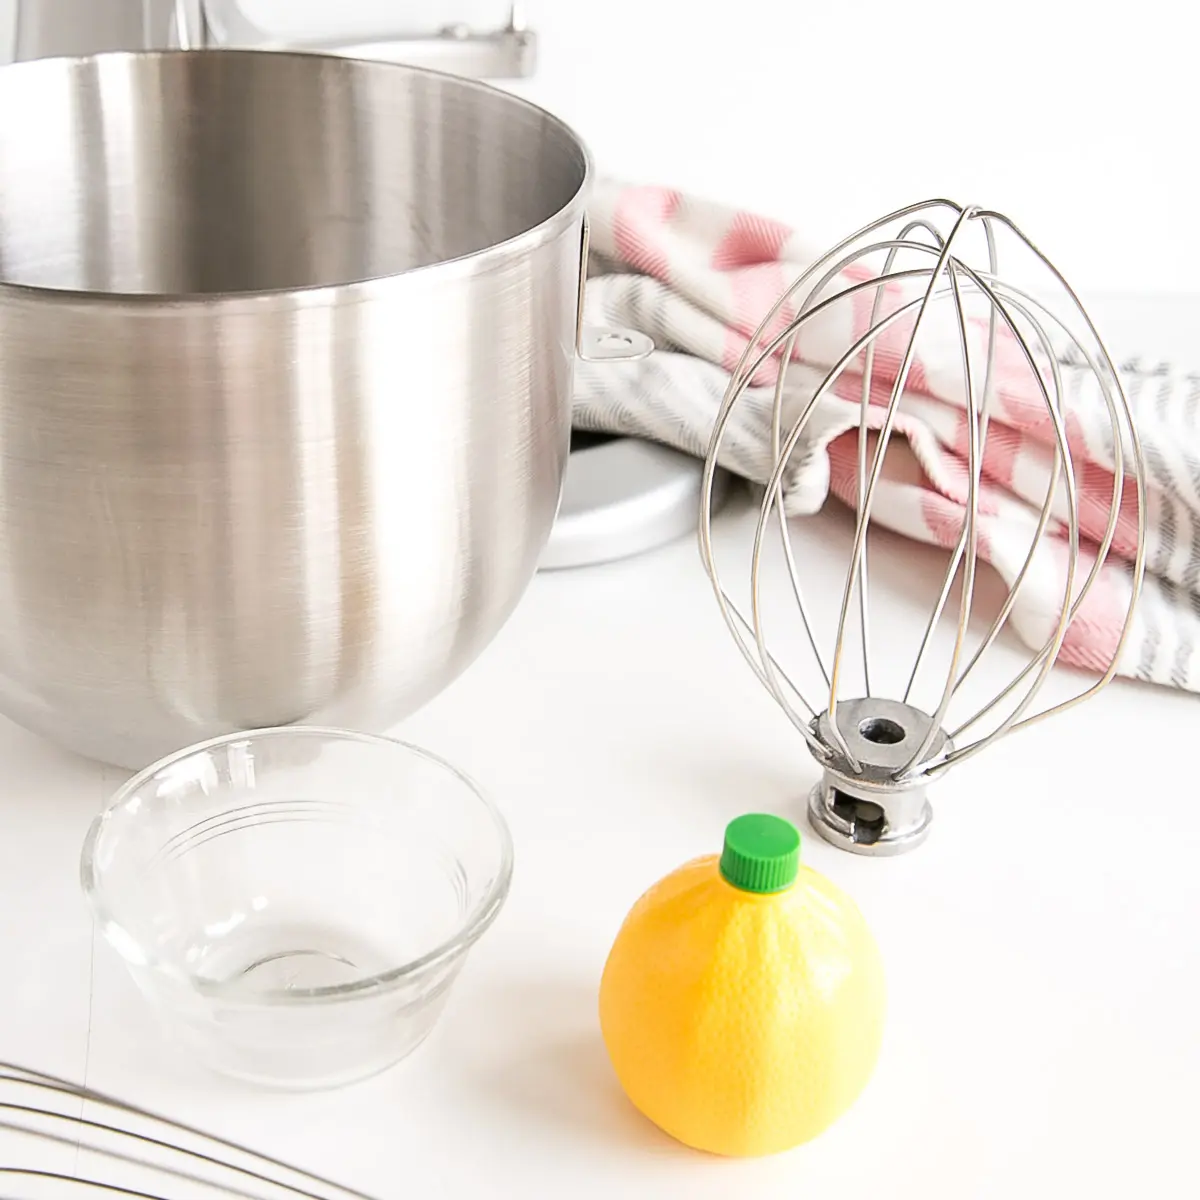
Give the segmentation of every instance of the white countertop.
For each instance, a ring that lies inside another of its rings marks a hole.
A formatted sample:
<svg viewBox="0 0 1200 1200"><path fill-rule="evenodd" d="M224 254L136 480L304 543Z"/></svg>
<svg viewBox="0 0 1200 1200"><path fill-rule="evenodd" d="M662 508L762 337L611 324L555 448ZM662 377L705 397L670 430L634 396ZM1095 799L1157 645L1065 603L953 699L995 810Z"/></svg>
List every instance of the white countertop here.
<svg viewBox="0 0 1200 1200"><path fill-rule="evenodd" d="M121 777L0 722L0 1057L88 1082L382 1196L759 1198L808 1196L825 1200L1007 1200L1018 1197L1196 1196L1194 1133L1200 1072L1200 811L1190 770L1200 714L1197 697L1117 681L1096 700L1001 743L937 785L931 840L900 859L861 859L827 847L804 825L803 804L818 773L801 740L752 677L723 626L691 538L626 563L537 577L509 625L466 676L398 731L472 772L508 815L518 854L512 895L498 922L474 951L433 1036L406 1062L374 1080L336 1092L292 1097L262 1093L211 1077L161 1041L116 956L94 937L76 877L85 828ZM690 856L718 849L726 820L755 808L792 816L805 833L804 856L856 897L879 939L889 975L890 1009L884 1053L873 1081L851 1113L809 1146L769 1160L721 1162L677 1147L635 1114L615 1086L597 1030L596 989L606 953L624 913L644 888ZM941 577L941 554L884 537L874 559L878 664L900 670L900 640L919 630ZM831 581L812 598L828 619L843 572L848 515L836 506L797 527L796 552L806 579ZM730 561L748 544L750 518L736 506L721 519L718 540ZM1023 653L1011 640L997 648L995 679Z"/></svg>

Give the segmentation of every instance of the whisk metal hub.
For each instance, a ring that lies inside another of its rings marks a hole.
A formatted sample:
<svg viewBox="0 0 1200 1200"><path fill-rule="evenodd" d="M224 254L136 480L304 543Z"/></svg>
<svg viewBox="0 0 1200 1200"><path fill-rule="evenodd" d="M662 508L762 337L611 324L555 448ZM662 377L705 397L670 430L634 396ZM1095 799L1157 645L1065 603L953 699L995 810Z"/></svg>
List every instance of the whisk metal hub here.
<svg viewBox="0 0 1200 1200"><path fill-rule="evenodd" d="M918 846L927 836L933 813L926 796L928 777L924 772L903 773L930 737L921 761L935 761L952 748L949 738L926 713L908 704L878 696L840 701L836 707L837 738L827 709L814 720L811 728L824 754L813 752L823 766L823 777L809 795L809 818L815 830L829 843L854 853L873 856L896 855Z"/></svg>

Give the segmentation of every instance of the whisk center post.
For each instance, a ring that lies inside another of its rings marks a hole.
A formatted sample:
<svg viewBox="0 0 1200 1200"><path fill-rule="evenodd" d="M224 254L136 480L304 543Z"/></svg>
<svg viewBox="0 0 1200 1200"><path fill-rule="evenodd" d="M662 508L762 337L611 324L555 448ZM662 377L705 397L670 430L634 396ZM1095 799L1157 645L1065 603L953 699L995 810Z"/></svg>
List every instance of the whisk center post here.
<svg viewBox="0 0 1200 1200"><path fill-rule="evenodd" d="M865 697L838 702L835 712L840 742L827 710L813 721L812 733L828 754L820 760L824 774L809 796L809 815L814 828L826 840L837 847L859 854L879 856L900 854L919 845L926 838L932 818L925 774L904 772L911 758L933 732L925 758L934 761L952 747L947 733L934 726L933 718L912 705L880 697ZM840 747L844 743L853 760Z"/></svg>

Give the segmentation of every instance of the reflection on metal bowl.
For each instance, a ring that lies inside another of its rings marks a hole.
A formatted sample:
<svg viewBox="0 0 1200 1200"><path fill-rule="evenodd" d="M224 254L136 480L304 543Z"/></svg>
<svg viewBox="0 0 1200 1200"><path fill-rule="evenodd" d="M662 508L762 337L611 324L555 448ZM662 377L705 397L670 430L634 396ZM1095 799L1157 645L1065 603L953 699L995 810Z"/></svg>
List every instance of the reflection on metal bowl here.
<svg viewBox="0 0 1200 1200"><path fill-rule="evenodd" d="M0 68L0 712L69 748L128 768L223 732L306 721L380 731L444 689L495 635L527 587L556 515L568 451L589 166L587 149L563 123L529 103L475 82L389 63L280 52L206 50L38 60Z"/></svg>

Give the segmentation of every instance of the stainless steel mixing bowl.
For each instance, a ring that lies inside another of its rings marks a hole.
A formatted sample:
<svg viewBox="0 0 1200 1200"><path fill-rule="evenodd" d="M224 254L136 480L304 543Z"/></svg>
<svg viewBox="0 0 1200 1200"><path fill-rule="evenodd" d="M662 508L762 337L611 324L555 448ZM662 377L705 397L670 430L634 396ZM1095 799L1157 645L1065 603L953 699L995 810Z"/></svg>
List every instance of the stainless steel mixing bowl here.
<svg viewBox="0 0 1200 1200"><path fill-rule="evenodd" d="M581 141L559 120L527 102L475 82L392 64L285 52L211 50L40 60L0 68L0 712L80 754L134 769L185 744L230 731L303 721L381 731L423 704L463 670L502 626L530 580L556 514L567 458L590 159Z"/></svg>

